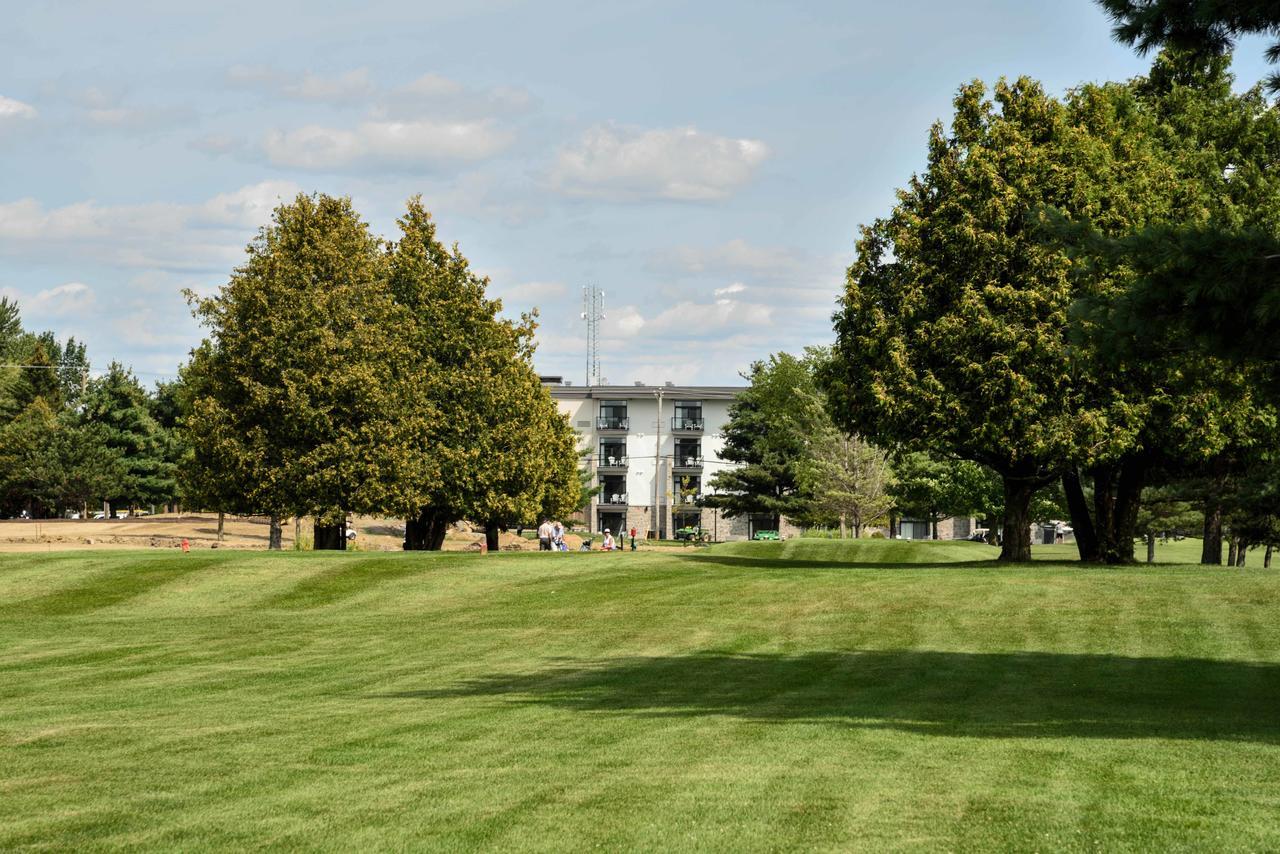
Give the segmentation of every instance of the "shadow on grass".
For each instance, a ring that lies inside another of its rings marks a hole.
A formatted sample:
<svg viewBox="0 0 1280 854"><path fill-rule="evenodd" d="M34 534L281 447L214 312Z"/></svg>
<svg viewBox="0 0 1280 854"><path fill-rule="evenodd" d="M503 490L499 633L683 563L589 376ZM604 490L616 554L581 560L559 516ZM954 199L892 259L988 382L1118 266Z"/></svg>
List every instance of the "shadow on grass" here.
<svg viewBox="0 0 1280 854"><path fill-rule="evenodd" d="M1146 738L1280 742L1280 665L1212 660L1039 653L962 653L915 651L819 652L795 656L708 654L682 656L617 658L594 661L558 660L548 668L532 673L493 674L444 688L374 695L379 698L433 700L491 697L582 712L658 716L726 716L765 722L809 722L932 735L1003 738Z"/></svg>

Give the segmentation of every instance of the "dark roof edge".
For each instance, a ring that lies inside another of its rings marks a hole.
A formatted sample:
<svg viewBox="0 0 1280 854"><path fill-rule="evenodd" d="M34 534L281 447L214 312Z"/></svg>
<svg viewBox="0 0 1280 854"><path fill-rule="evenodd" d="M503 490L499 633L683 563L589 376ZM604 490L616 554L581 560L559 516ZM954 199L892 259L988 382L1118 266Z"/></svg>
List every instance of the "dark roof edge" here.
<svg viewBox="0 0 1280 854"><path fill-rule="evenodd" d="M656 392L662 392L664 398L719 399L734 399L745 390L746 386L565 386L546 386L553 398L576 399L618 399L653 398Z"/></svg>

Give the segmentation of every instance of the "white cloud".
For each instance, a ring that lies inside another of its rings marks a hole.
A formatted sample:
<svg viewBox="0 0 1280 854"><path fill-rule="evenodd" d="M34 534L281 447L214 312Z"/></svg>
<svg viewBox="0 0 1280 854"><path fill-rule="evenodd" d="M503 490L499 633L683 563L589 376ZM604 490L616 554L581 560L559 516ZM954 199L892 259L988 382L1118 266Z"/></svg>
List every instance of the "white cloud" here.
<svg viewBox="0 0 1280 854"><path fill-rule="evenodd" d="M327 170L355 166L389 167L402 166L428 166L446 162L472 161L487 158L504 149L510 143L511 135L496 128L489 121L465 121L453 122L422 119L410 121L367 121L350 130L311 124L291 131L273 130L266 135L262 146L272 164L312 170Z"/></svg>
<svg viewBox="0 0 1280 854"><path fill-rule="evenodd" d="M12 288L0 288L0 295L18 301L25 318L36 321L48 318L63 318L78 315L82 316L95 309L96 303L96 295L90 286L81 282L70 282L26 295Z"/></svg>
<svg viewBox="0 0 1280 854"><path fill-rule="evenodd" d="M262 90L269 94L296 100L340 104L360 101L372 97L376 90L367 68L359 68L328 74L309 71L298 73L290 72L264 65L236 65L227 70L227 78L229 82L242 87Z"/></svg>
<svg viewBox="0 0 1280 854"><path fill-rule="evenodd" d="M264 181L193 204L159 203L131 205L100 205L91 200L50 209L29 198L0 204L0 254L46 257L56 251L63 257L85 258L125 268L230 271L256 226L266 223L274 206L300 192L296 184L280 181Z"/></svg>
<svg viewBox="0 0 1280 854"><path fill-rule="evenodd" d="M31 105L21 101L0 95L0 121L28 119L34 118L37 114L37 110Z"/></svg>
<svg viewBox="0 0 1280 854"><path fill-rule="evenodd" d="M307 72L299 79L285 84L281 90L284 95L303 100L329 102L345 102L366 99L372 95L375 87L370 79L368 69L360 68L329 76Z"/></svg>
<svg viewBox="0 0 1280 854"><path fill-rule="evenodd" d="M722 288L718 288L714 290L715 297L725 297L744 292L747 288L742 282L735 282Z"/></svg>
<svg viewBox="0 0 1280 854"><path fill-rule="evenodd" d="M402 94L429 98L448 97L461 94L465 88L459 82L435 73L426 73L407 84L399 90Z"/></svg>
<svg viewBox="0 0 1280 854"><path fill-rule="evenodd" d="M620 337L634 337L643 332L646 338L683 339L700 339L710 332L727 332L770 325L773 320L773 308L767 305L745 302L722 296L710 304L685 301L675 303L647 319L636 306L628 305L611 312L604 322L605 329Z"/></svg>
<svg viewBox="0 0 1280 854"><path fill-rule="evenodd" d="M715 245L704 247L684 246L656 254L646 267L653 272L674 278L729 279L731 284L717 286L713 292L718 296L740 293L745 290L758 294L766 290L772 294L772 302L790 305L820 305L827 312L841 288L848 259L836 254L824 255L793 248L758 245L739 238Z"/></svg>
<svg viewBox="0 0 1280 854"><path fill-rule="evenodd" d="M769 155L769 148L760 140L728 138L703 132L693 127L636 131L607 126L598 126L587 131L577 143L560 151L550 175L550 186L566 195L621 200L658 198L685 201L707 201L725 198L752 178L757 168Z"/></svg>

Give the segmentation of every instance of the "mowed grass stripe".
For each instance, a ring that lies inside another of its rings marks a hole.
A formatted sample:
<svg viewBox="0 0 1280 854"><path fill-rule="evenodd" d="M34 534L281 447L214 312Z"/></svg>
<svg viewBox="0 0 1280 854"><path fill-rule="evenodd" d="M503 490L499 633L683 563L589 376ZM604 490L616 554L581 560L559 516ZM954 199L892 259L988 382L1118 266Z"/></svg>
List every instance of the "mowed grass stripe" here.
<svg viewBox="0 0 1280 854"><path fill-rule="evenodd" d="M764 543L678 555L216 555L216 564L103 607L34 616L20 601L0 609L0 848L341 849L943 850L1009 848L1053 850L1272 849L1280 846L1273 814L1280 803L1279 635L1280 585L1271 573L1193 568L990 567L982 562L943 565L932 547L877 570L853 544L818 543L789 563ZM85 571L49 558L42 586L50 590L150 560L125 553Z"/></svg>

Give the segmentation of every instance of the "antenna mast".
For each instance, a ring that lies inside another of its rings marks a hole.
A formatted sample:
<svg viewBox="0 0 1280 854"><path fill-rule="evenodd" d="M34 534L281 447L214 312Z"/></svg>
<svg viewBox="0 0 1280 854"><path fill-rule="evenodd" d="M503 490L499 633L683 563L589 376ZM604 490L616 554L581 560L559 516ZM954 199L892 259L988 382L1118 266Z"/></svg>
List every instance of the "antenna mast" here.
<svg viewBox="0 0 1280 854"><path fill-rule="evenodd" d="M600 322L605 319L604 308L604 291L592 286L583 286L583 311L580 317L586 321L587 331L586 383L588 387L601 384L601 375L599 351L599 334Z"/></svg>

